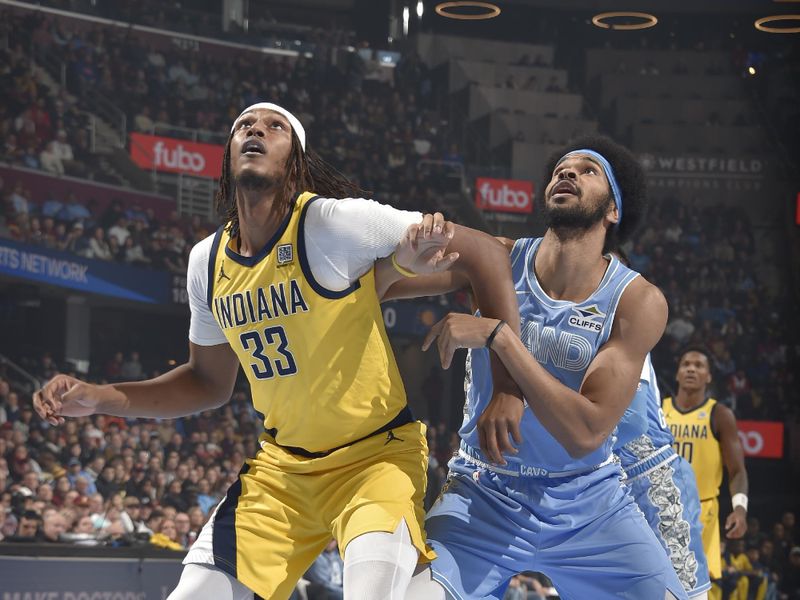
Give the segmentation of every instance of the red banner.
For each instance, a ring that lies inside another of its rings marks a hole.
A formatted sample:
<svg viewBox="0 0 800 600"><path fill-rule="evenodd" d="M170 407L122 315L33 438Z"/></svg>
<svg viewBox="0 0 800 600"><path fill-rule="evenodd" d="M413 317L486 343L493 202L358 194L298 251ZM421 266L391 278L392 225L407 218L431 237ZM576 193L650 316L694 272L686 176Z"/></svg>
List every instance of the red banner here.
<svg viewBox="0 0 800 600"><path fill-rule="evenodd" d="M531 213L533 209L533 185L531 181L504 179L477 178L475 186L475 198L476 206L480 209L486 211L522 213Z"/></svg>
<svg viewBox="0 0 800 600"><path fill-rule="evenodd" d="M740 420L737 422L740 440L744 449L745 456L749 457L770 458L783 458L783 448L784 426L782 422Z"/></svg>
<svg viewBox="0 0 800 600"><path fill-rule="evenodd" d="M797 195L796 202L796 211L795 216L797 226L798 225L800 225L800 191Z"/></svg>
<svg viewBox="0 0 800 600"><path fill-rule="evenodd" d="M133 162L143 169L155 169L161 171L186 174L200 177L219 178L221 174L222 163L224 148L216 145L193 142L186 140L135 133L130 133L130 156Z"/></svg>

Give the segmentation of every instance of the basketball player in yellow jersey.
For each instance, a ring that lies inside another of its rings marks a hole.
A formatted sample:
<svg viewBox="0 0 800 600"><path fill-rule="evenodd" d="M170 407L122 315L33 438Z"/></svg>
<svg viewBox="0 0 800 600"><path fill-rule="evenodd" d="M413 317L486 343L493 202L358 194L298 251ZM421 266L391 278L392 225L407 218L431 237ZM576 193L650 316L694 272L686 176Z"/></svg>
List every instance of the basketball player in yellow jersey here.
<svg viewBox="0 0 800 600"><path fill-rule="evenodd" d="M692 347L684 351L680 358L676 376L678 391L675 398L666 397L662 402L662 408L675 440L676 452L690 463L695 473L701 504L701 518L703 522L703 542L712 580L722 578L718 497L722 479L723 464L728 472L733 511L728 516L725 523L726 536L731 539L741 538L747 530L748 479L745 467L743 450L739 440L735 416L731 410L705 394L711 381L709 357L705 349Z"/></svg>
<svg viewBox="0 0 800 600"><path fill-rule="evenodd" d="M243 600L257 596L274 600L288 599L299 577L334 536L344 555L344 596L346 600L402 599L417 562L434 557L425 542L423 505L427 460L424 426L412 418L385 330L375 286L375 261L390 256L411 226L422 221L422 214L402 211L357 197L361 190L307 149L305 131L295 116L278 105L262 103L246 108L234 122L225 151L217 203L226 224L191 251L187 281L191 312L189 362L150 381L94 386L60 374L34 395L37 412L56 426L66 417L101 413L130 417L173 418L218 407L229 400L240 364L250 383L254 407L264 418L259 452L248 460L187 555L181 579L169 600ZM502 319L519 332L518 310L505 248L487 234L451 225L426 235L413 253L404 249L383 263L399 277L449 267L458 253L453 269L470 279L482 311ZM506 373L498 369L494 387L498 396L520 394Z"/></svg>

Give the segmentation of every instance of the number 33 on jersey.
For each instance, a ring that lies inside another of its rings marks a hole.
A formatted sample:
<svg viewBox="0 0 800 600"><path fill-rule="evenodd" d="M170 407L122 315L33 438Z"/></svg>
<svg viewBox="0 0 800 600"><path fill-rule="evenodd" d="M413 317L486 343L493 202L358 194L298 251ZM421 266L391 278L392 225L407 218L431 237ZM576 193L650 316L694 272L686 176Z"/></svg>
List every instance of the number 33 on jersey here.
<svg viewBox="0 0 800 600"><path fill-rule="evenodd" d="M379 303L374 290L374 270L370 271L344 290L327 290L314 279L306 257L306 246L314 240L306 240L303 231L306 208L316 199L312 193L299 194L275 235L260 252L250 258L237 254L229 232L221 227L214 239L208 264L208 306L238 358L250 383L255 409L264 415L264 426L279 445L302 448L312 452L325 451L364 437L386 424L386 416L398 414L406 405L405 393L386 335Z"/></svg>

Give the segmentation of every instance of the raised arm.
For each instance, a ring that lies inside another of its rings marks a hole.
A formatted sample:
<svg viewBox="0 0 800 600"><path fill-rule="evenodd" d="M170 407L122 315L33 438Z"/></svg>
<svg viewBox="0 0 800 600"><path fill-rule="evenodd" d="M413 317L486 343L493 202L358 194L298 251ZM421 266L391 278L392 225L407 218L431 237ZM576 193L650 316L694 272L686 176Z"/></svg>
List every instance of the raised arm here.
<svg viewBox="0 0 800 600"><path fill-rule="evenodd" d="M438 272L427 272L415 278L407 278L400 275L392 267L389 258L380 260L376 266L379 270L376 275L379 297L381 301L439 295L470 288L471 281L467 274L457 268L452 268ZM434 228L438 220L426 214L422 226L422 234L426 236L426 228ZM515 241L507 238L496 238L506 249L507 253L511 252ZM453 251L448 247L447 252Z"/></svg>

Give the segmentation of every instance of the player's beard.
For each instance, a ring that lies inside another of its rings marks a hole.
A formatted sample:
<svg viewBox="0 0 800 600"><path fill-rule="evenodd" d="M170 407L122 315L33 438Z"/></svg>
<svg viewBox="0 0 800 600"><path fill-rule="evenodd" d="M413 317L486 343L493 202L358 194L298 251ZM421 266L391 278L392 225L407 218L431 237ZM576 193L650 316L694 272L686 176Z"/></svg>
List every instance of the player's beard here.
<svg viewBox="0 0 800 600"><path fill-rule="evenodd" d="M593 206L586 206L579 203L569 206L554 206L544 202L543 211L547 227L560 235L577 235L587 230L602 220L607 213L612 199L610 194Z"/></svg>
<svg viewBox="0 0 800 600"><path fill-rule="evenodd" d="M236 187L249 192L266 192L273 188L277 182L273 177L247 171L234 178L234 182Z"/></svg>

